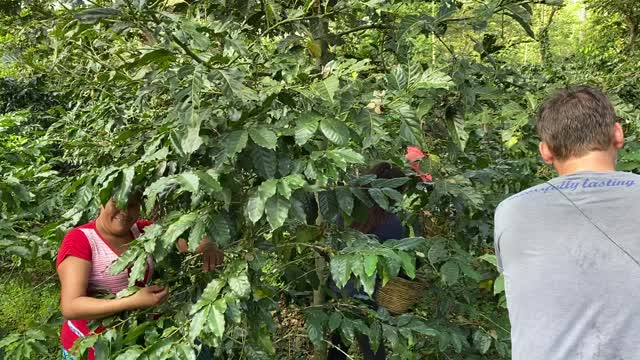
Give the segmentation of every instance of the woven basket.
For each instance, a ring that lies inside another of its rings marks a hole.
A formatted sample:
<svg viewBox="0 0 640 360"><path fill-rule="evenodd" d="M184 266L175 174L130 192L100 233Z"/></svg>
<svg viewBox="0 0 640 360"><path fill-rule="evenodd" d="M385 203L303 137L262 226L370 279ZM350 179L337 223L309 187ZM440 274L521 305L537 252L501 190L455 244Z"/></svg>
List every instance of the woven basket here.
<svg viewBox="0 0 640 360"><path fill-rule="evenodd" d="M387 282L387 284L378 290L376 296L376 300L379 305L385 308L390 312L394 314L401 314L406 312L410 308L418 302L423 293L426 288L426 284L423 279L409 280L399 277L397 277Z"/></svg>

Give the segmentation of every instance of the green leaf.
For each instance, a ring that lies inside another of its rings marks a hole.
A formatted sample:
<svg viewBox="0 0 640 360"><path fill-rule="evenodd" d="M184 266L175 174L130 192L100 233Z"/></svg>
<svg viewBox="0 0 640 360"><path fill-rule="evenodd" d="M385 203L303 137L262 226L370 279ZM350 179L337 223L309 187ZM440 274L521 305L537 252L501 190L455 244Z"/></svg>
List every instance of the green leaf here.
<svg viewBox="0 0 640 360"><path fill-rule="evenodd" d="M224 149L225 147L225 152L228 157L232 157L238 153L239 153L246 147L248 139L248 132L243 130L239 130L229 133L223 141Z"/></svg>
<svg viewBox="0 0 640 360"><path fill-rule="evenodd" d="M331 332L333 332L340 327L340 326L342 322L342 316L340 312L336 311L337 312L334 312L330 315L328 325Z"/></svg>
<svg viewBox="0 0 640 360"><path fill-rule="evenodd" d="M192 347L186 344L178 344L176 347L176 353L178 354L178 358L181 360L196 360L197 358L195 351Z"/></svg>
<svg viewBox="0 0 640 360"><path fill-rule="evenodd" d="M224 314L227 308L227 305L224 299L218 299L210 308L210 314L208 318L207 325L211 333L220 339L223 336L225 327L225 319Z"/></svg>
<svg viewBox="0 0 640 360"><path fill-rule="evenodd" d="M207 223L203 217L199 217L196 222L195 225L191 228L188 239L188 247L190 252L195 252L200 243L204 238L206 234Z"/></svg>
<svg viewBox="0 0 640 360"><path fill-rule="evenodd" d="M393 344L397 344L398 342L398 332L396 328L392 326L382 323L382 328L383 336L388 343Z"/></svg>
<svg viewBox="0 0 640 360"><path fill-rule="evenodd" d="M352 194L349 188L345 187L336 187L336 195L339 207L346 214L351 216L354 206L354 199Z"/></svg>
<svg viewBox="0 0 640 360"><path fill-rule="evenodd" d="M388 210L389 208L389 203L387 198L384 194L382 190L374 188L371 188L367 190L371 196L378 205L383 209Z"/></svg>
<svg viewBox="0 0 640 360"><path fill-rule="evenodd" d="M140 162L154 162L158 161L165 160L169 153L169 148L167 147L162 147L162 148L155 152L151 154L146 154L141 158Z"/></svg>
<svg viewBox="0 0 640 360"><path fill-rule="evenodd" d="M440 269L442 279L447 285L451 285L455 284L458 280L459 276L459 267L457 263L453 261L447 261Z"/></svg>
<svg viewBox="0 0 640 360"><path fill-rule="evenodd" d="M347 163L354 164L363 164L365 161L363 155L351 149L333 149L335 150L330 150L326 152L327 156L335 160L338 159Z"/></svg>
<svg viewBox="0 0 640 360"><path fill-rule="evenodd" d="M199 182L200 178L194 173L190 171L179 174L176 178L177 182L182 186L182 189L194 194L198 192L199 188Z"/></svg>
<svg viewBox="0 0 640 360"><path fill-rule="evenodd" d="M167 62L173 61L176 57L174 53L166 49L157 49L146 52L141 56L134 61L127 64L126 67L128 69L134 69L139 68L152 63L161 64Z"/></svg>
<svg viewBox="0 0 640 360"><path fill-rule="evenodd" d="M207 319L209 318L210 306L205 306L202 310L197 312L192 318L189 330L189 339L192 341L196 339L201 333L205 324Z"/></svg>
<svg viewBox="0 0 640 360"><path fill-rule="evenodd" d="M343 288L349 279L351 274L350 257L346 255L339 255L341 256L336 256L331 259L330 266L332 277L338 287L339 288Z"/></svg>
<svg viewBox="0 0 640 360"><path fill-rule="evenodd" d="M147 255L148 254L144 253L138 257L134 263L133 267L132 267L129 275L128 284L130 286L134 286L136 282L143 279L146 270L147 262Z"/></svg>
<svg viewBox="0 0 640 360"><path fill-rule="evenodd" d="M220 292L224 287L226 283L224 279L214 279L208 283L206 288L203 290L202 294L198 300L190 310L190 314L192 315L201 310L202 308L211 304L217 299Z"/></svg>
<svg viewBox="0 0 640 360"><path fill-rule="evenodd" d="M407 86L407 79L406 74L400 65L398 65L393 68L391 73L386 75L386 82L390 89L400 91L405 90Z"/></svg>
<svg viewBox="0 0 640 360"><path fill-rule="evenodd" d="M422 75L419 81L416 85L416 88L425 89L450 89L456 86L455 84L450 76L438 70L428 69Z"/></svg>
<svg viewBox="0 0 640 360"><path fill-rule="evenodd" d="M358 255L354 255L352 258L351 269L353 273L358 277L362 285L365 292L370 296L372 296L375 288L376 275L369 276L365 273L364 264L364 260L362 256Z"/></svg>
<svg viewBox="0 0 640 360"><path fill-rule="evenodd" d="M199 215L194 212L192 213L188 213L183 215L176 221L169 226L166 231L162 238L162 244L164 249L170 248L183 233L191 227L198 218Z"/></svg>
<svg viewBox="0 0 640 360"><path fill-rule="evenodd" d="M377 321L376 321L372 323L368 332L371 345L371 350L372 350L374 354L378 352L380 346L384 346L381 344L381 340L382 330L381 323Z"/></svg>
<svg viewBox="0 0 640 360"><path fill-rule="evenodd" d="M328 118L323 118L320 123L320 129L327 139L336 144L340 146L345 146L348 144L350 135L349 134L349 129L344 123L339 120Z"/></svg>
<svg viewBox="0 0 640 360"><path fill-rule="evenodd" d="M16 342L20 340L22 337L22 335L17 333L13 333L9 335L4 337L0 342L0 348L4 348L11 344Z"/></svg>
<svg viewBox="0 0 640 360"><path fill-rule="evenodd" d="M419 320L415 318L413 318L405 327L415 332L425 336L438 336L439 334L437 330L428 326L424 322Z"/></svg>
<svg viewBox="0 0 640 360"><path fill-rule="evenodd" d="M277 145L277 137L275 133L271 130L267 128L263 127L253 128L249 129L249 134L252 140L258 145L264 148L275 150Z"/></svg>
<svg viewBox="0 0 640 360"><path fill-rule="evenodd" d="M509 11L504 12L504 14L516 20L529 36L533 39L537 38L531 27L531 18L529 13L524 8L517 4L509 4L504 7Z"/></svg>
<svg viewBox="0 0 640 360"><path fill-rule="evenodd" d="M127 331L125 336L124 341L127 344L135 342L139 337L145 333L146 329L147 329L154 324L150 322L145 322L143 323L138 325L134 328Z"/></svg>
<svg viewBox="0 0 640 360"><path fill-rule="evenodd" d="M385 254L382 259L383 267L383 285L387 283L391 279L397 277L401 268L401 262L399 256L392 251Z"/></svg>
<svg viewBox="0 0 640 360"><path fill-rule="evenodd" d="M350 190L365 206L370 207L374 205L374 203L372 202L370 197L365 193L363 189L355 187L352 187Z"/></svg>
<svg viewBox="0 0 640 360"><path fill-rule="evenodd" d="M448 259L449 258L449 254L444 243L439 241L432 245L427 254L427 257L431 264L435 266L438 263Z"/></svg>
<svg viewBox="0 0 640 360"><path fill-rule="evenodd" d="M501 293L505 291L505 286L504 275L502 274L500 274L496 279L494 283L494 295L496 295Z"/></svg>
<svg viewBox="0 0 640 360"><path fill-rule="evenodd" d="M324 329L328 320L326 314L319 309L313 309L306 311L306 326L310 341L316 346L318 346L323 343L324 335Z"/></svg>
<svg viewBox="0 0 640 360"><path fill-rule="evenodd" d="M247 216L252 223L258 222L261 218L264 212L265 205L265 201L258 193L254 193L249 199L247 203L246 212Z"/></svg>
<svg viewBox="0 0 640 360"><path fill-rule="evenodd" d="M297 145L301 146L305 144L313 137L317 130L319 123L321 117L316 113L311 112L307 112L302 114L298 120L295 131L295 140Z"/></svg>
<svg viewBox="0 0 640 360"><path fill-rule="evenodd" d="M464 118L461 112L456 110L452 110L452 113L450 113L445 117L445 121L451 138L458 147L460 151L464 151L469 136L465 128L465 123Z"/></svg>
<svg viewBox="0 0 640 360"><path fill-rule="evenodd" d="M422 132L421 128L416 126L411 126L414 124L404 119L401 120L400 133L401 138L408 144L421 144Z"/></svg>
<svg viewBox="0 0 640 360"><path fill-rule="evenodd" d="M292 189L290 188L288 183L283 179L281 179L277 184L277 193L282 196L288 200L291 198L292 193Z"/></svg>
<svg viewBox="0 0 640 360"><path fill-rule="evenodd" d="M288 216L289 209L291 205L289 201L282 197L277 195L268 199L265 206L266 210L267 219L273 230L280 228L284 223Z"/></svg>
<svg viewBox="0 0 640 360"><path fill-rule="evenodd" d="M143 352L141 347L135 346L137 347L128 347L125 352L121 353L116 357L115 356L115 360L136 360L140 358Z"/></svg>
<svg viewBox="0 0 640 360"><path fill-rule="evenodd" d="M345 340L349 346L355 339L355 334L353 321L346 317L344 317L340 329L340 331L343 336L343 340Z"/></svg>
<svg viewBox="0 0 640 360"><path fill-rule="evenodd" d="M336 196L334 191L322 191L317 193L318 199L318 208L321 214L327 222L334 222L338 214L338 205Z"/></svg>
<svg viewBox="0 0 640 360"><path fill-rule="evenodd" d="M105 205L111 198L115 180L118 178L119 173L116 168L108 168L102 172L100 176L96 179L95 183L96 185L101 184L100 188L99 193L100 204Z"/></svg>
<svg viewBox="0 0 640 360"><path fill-rule="evenodd" d="M486 354L491 346L492 340L491 336L483 330L479 329L474 332L472 339L473 339L473 345L476 350L481 354Z"/></svg>
<svg viewBox="0 0 640 360"><path fill-rule="evenodd" d="M267 149L260 146L252 145L251 150L253 164L257 174L266 179L275 177L276 172L277 168L277 159L276 152L273 150Z"/></svg>
<svg viewBox="0 0 640 360"><path fill-rule="evenodd" d="M147 211L153 210L158 197L160 195L166 190L173 185L177 184L177 180L172 177L162 177L157 180L147 187L144 192L144 196L146 197L145 204Z"/></svg>
<svg viewBox="0 0 640 360"><path fill-rule="evenodd" d="M411 237L413 238L395 239L385 240L385 245L392 247L397 250L408 251L413 251L426 244L426 239L421 237Z"/></svg>
<svg viewBox="0 0 640 360"><path fill-rule="evenodd" d="M277 190L279 194L283 196L287 199L290 199L292 192L299 189L303 187L306 183L305 179L299 174L293 174L285 177L279 180L277 186Z"/></svg>
<svg viewBox="0 0 640 360"><path fill-rule="evenodd" d="M204 142L200 136L200 124L192 126L188 126L186 134L181 140L180 145L181 149L186 155L190 155L199 149Z"/></svg>
<svg viewBox="0 0 640 360"><path fill-rule="evenodd" d="M265 202L270 198L276 194L278 181L277 179L270 179L261 183L259 187L258 188L258 193L263 201L265 201Z"/></svg>
<svg viewBox="0 0 640 360"><path fill-rule="evenodd" d="M480 260L483 260L491 264L495 267L497 268L497 260L496 255L490 254L485 254L479 257Z"/></svg>
<svg viewBox="0 0 640 360"><path fill-rule="evenodd" d="M398 203L402 202L403 198L403 195L398 191L394 189L388 188L383 188L382 191L385 195L388 198L393 200Z"/></svg>
<svg viewBox="0 0 640 360"><path fill-rule="evenodd" d="M363 148L366 149L379 143L380 140L388 135L383 127L384 122L384 118L365 106L355 117L354 122L358 127L357 131L363 136Z"/></svg>
<svg viewBox="0 0 640 360"><path fill-rule="evenodd" d="M378 256L376 255L367 255L365 256L364 257L364 266L365 274L368 276L373 276L376 272L377 265L378 261Z"/></svg>
<svg viewBox="0 0 640 360"><path fill-rule="evenodd" d="M371 183L372 186L378 188L397 188L402 186L407 183L410 179L407 177L400 177L402 178L398 178L386 179L382 178L373 180Z"/></svg>
<svg viewBox="0 0 640 360"><path fill-rule="evenodd" d="M239 297L244 298L248 297L250 293L251 289L251 285L248 278L246 272L240 275L235 277L229 278L229 286Z"/></svg>
<svg viewBox="0 0 640 360"><path fill-rule="evenodd" d="M132 189L132 182L135 175L135 167L128 167L122 171L121 181L115 196L116 200L116 204L119 209L126 209L128 202L130 193Z"/></svg>
<svg viewBox="0 0 640 360"><path fill-rule="evenodd" d="M141 255L141 249L133 248L126 251L118 257L118 259L110 265L109 270L109 275L117 275L121 273L137 258Z"/></svg>
<svg viewBox="0 0 640 360"><path fill-rule="evenodd" d="M244 102L255 100L257 97L254 91L243 84L243 74L238 68L228 68L226 69L217 69L210 73L210 80L221 83L222 85L222 93L228 98L237 98Z"/></svg>
<svg viewBox="0 0 640 360"><path fill-rule="evenodd" d="M120 291L116 294L116 298L125 298L130 296L134 294L138 291L139 291L139 288L134 286L135 287L129 287Z"/></svg>
<svg viewBox="0 0 640 360"><path fill-rule="evenodd" d="M197 174L199 178L201 184L205 186L209 191L216 192L222 191L223 189L218 179L219 176L214 170L210 169L206 171L198 171Z"/></svg>
<svg viewBox="0 0 640 360"><path fill-rule="evenodd" d="M421 121L418 118L414 109L409 105L405 103L399 103L393 110L400 115L401 119L400 134L401 138L409 145L420 145L424 136L424 132Z"/></svg>
<svg viewBox="0 0 640 360"><path fill-rule="evenodd" d="M433 26L434 18L430 16L426 16L414 15L413 14L402 17L398 30L399 30L398 37L400 39L403 41L407 41L407 38L415 32L425 29L431 29Z"/></svg>
<svg viewBox="0 0 640 360"><path fill-rule="evenodd" d="M166 359L168 356L174 344L174 340L166 339L160 339L156 341L152 346L147 347L142 356L143 359Z"/></svg>
<svg viewBox="0 0 640 360"><path fill-rule="evenodd" d="M311 85L311 91L324 100L330 102L334 102L334 96L336 92L339 88L339 79L335 76L331 76L321 81L317 82Z"/></svg>
<svg viewBox="0 0 640 360"><path fill-rule="evenodd" d="M80 22L89 23L94 23L100 20L108 18L116 17L121 15L121 10L112 8L90 8L78 12L75 16Z"/></svg>
<svg viewBox="0 0 640 360"><path fill-rule="evenodd" d="M217 213L212 217L211 226L212 227L211 234L214 241L218 244L222 246L226 246L230 242L231 238L231 225L229 221L225 215L221 213Z"/></svg>
<svg viewBox="0 0 640 360"><path fill-rule="evenodd" d="M307 212L310 211L313 213L316 209L316 203L309 201L307 197L304 195L308 194L303 192L299 192L294 192L291 199L291 207L290 212L295 219L302 223L307 223ZM309 208L313 205L313 209Z"/></svg>
<svg viewBox="0 0 640 360"><path fill-rule="evenodd" d="M407 252L401 251L398 254L400 258L402 267L404 271L409 277L409 278L414 279L416 275L416 270L414 260L414 258L410 256Z"/></svg>

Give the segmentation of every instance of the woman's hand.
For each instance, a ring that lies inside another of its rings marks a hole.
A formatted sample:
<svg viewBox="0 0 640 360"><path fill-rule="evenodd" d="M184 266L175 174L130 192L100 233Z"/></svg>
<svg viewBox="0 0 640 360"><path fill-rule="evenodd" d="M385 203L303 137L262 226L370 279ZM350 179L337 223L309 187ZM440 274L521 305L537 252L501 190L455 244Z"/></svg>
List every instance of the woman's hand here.
<svg viewBox="0 0 640 360"><path fill-rule="evenodd" d="M168 287L163 287L156 285L152 285L147 287L141 288L138 292L131 296L131 301L135 309L144 309L156 306L160 304L165 301L168 296L169 292Z"/></svg>
<svg viewBox="0 0 640 360"><path fill-rule="evenodd" d="M223 264L224 260L224 252L217 247L214 243L210 242L205 238L198 248L197 252L202 252L203 256L203 272L208 272L219 266Z"/></svg>
<svg viewBox="0 0 640 360"><path fill-rule="evenodd" d="M195 252L203 254L203 272L208 272L212 270L218 266L222 265L224 261L224 252L220 249L212 242L206 237L201 240L201 241ZM179 239L177 244L178 248L181 252L188 252L188 247L187 242L183 239Z"/></svg>
<svg viewBox="0 0 640 360"><path fill-rule="evenodd" d="M61 283L61 298L60 307L65 320L91 320L104 318L123 311L141 309L152 307L162 303L168 296L168 288L159 286L152 286L143 288L135 294L129 297L114 299L100 299L87 296L87 288L92 266L91 262L73 256L69 256L59 264L57 269Z"/></svg>

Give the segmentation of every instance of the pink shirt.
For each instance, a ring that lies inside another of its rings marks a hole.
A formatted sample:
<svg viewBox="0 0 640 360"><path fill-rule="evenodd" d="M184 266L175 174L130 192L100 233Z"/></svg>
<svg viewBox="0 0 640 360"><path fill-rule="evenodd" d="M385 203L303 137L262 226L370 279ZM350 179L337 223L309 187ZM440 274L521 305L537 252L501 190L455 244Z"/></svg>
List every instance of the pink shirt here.
<svg viewBox="0 0 640 360"><path fill-rule="evenodd" d="M109 266L119 258L120 254L100 235L95 226L95 220L70 230L63 240L57 258L56 267L70 255L91 262L91 272L89 278L87 292L88 296L100 294L115 294L128 287L129 275L129 268L117 275L109 275ZM86 320L68 320L63 323L61 334L61 341L64 349L69 350L78 338L89 335L90 331ZM151 224L151 221L139 220L131 229L132 236L136 238L140 235L145 227ZM147 266L143 282L135 285L142 286L150 281L153 274L153 262L150 256L147 260ZM95 359L92 349L89 354L89 360Z"/></svg>

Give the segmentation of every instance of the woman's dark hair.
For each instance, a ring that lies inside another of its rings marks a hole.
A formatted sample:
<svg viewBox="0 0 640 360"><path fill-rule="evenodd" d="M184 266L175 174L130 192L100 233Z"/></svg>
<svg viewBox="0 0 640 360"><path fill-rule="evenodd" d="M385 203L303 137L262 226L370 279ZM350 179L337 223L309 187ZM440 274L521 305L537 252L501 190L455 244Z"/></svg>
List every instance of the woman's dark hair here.
<svg viewBox="0 0 640 360"><path fill-rule="evenodd" d="M388 212L383 209L375 202L373 206L369 207L367 215L362 221L354 220L351 224L351 228L358 230L363 233L368 234L378 226L384 224L390 215ZM401 169L394 165L387 162L381 162L370 168L367 172L367 174L374 175L379 179L390 179L404 177L405 175Z"/></svg>

